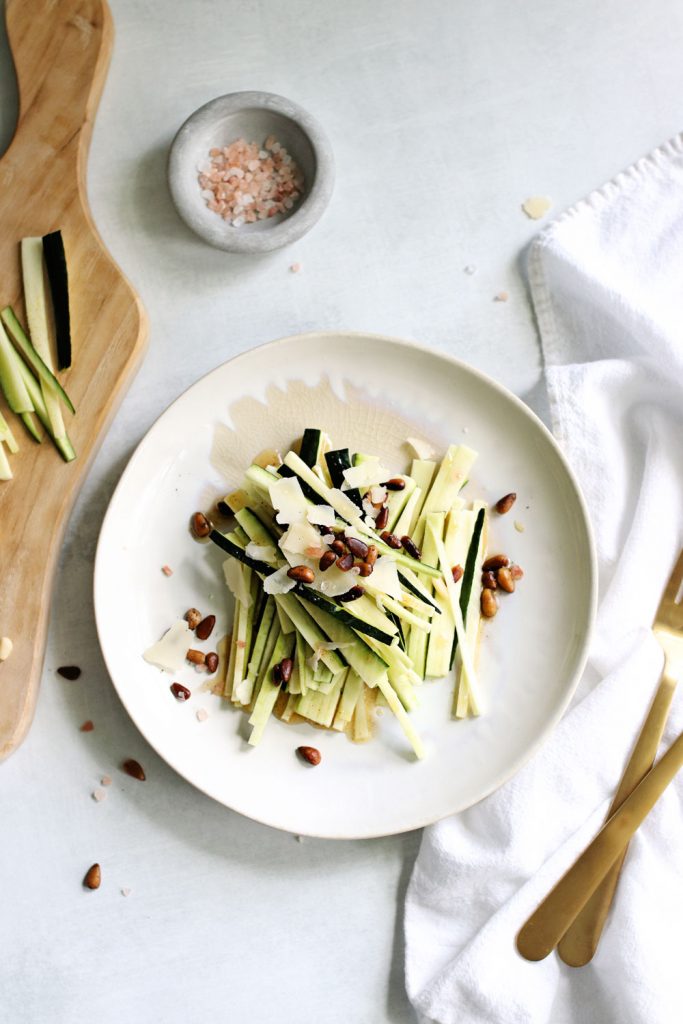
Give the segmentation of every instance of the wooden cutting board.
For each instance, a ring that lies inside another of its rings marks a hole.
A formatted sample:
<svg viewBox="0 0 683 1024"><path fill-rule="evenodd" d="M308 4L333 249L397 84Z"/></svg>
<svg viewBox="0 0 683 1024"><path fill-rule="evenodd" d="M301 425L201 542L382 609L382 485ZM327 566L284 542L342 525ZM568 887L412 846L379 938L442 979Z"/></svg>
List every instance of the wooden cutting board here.
<svg viewBox="0 0 683 1024"><path fill-rule="evenodd" d="M95 113L107 71L113 35L111 16L104 0L7 0L6 15L9 40L18 79L20 110L15 136L0 164L0 307L10 303L23 321L19 239L62 229L69 273L73 355L72 367L60 376L76 408L75 418L66 414L68 430L78 457L66 465L47 435L39 446L31 439L20 420L0 404L20 446L19 454L9 456L15 479L0 483L0 637L8 636L15 644L10 658L0 664L0 761L11 753L24 738L32 720L42 668L55 569L65 524L79 487L106 428L142 356L147 336L146 316L138 298L104 247L89 214L85 185L87 155Z"/></svg>

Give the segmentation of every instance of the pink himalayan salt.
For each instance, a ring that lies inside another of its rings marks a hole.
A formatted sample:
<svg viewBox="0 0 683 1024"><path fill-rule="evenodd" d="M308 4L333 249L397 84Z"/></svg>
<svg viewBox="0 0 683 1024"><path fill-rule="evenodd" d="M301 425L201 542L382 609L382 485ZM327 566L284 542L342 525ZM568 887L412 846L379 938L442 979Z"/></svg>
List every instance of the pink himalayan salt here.
<svg viewBox="0 0 683 1024"><path fill-rule="evenodd" d="M236 227L271 217L292 209L301 197L304 183L302 173L292 158L273 136L268 136L262 149L255 143L239 139L224 148L214 147L209 151L211 165L201 169L198 178L202 196L208 208Z"/></svg>

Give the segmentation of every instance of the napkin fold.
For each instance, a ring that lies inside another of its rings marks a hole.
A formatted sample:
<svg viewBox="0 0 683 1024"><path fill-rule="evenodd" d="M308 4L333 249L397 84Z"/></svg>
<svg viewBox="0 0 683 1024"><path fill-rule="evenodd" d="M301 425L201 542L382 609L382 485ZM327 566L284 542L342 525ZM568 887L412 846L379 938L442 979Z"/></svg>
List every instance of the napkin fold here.
<svg viewBox="0 0 683 1024"><path fill-rule="evenodd" d="M579 478L595 530L599 571L598 615L587 666L571 706L543 748L508 784L473 808L426 830L409 887L405 915L407 990L421 1022L444 1024L668 1024L680 1018L681 969L678 936L683 914L683 779L673 783L634 837L598 951L591 964L579 969L566 967L555 954L533 965L516 954L515 935L529 914L598 830L657 684L663 657L649 629L662 591L683 542L683 133L641 160L552 222L532 243L527 267L544 357L553 431ZM676 695L662 745L667 746L683 728L683 692Z"/></svg>

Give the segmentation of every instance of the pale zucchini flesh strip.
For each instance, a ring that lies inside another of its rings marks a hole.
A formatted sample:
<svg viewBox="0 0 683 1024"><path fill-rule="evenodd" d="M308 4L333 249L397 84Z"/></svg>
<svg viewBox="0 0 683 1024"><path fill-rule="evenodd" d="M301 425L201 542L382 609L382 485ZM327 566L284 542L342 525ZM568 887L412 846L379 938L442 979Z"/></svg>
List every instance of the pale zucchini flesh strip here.
<svg viewBox="0 0 683 1024"><path fill-rule="evenodd" d="M469 689L470 704L474 715L479 715L481 706L478 694L478 684L473 660L467 640L458 595L442 540L437 539L436 544L439 562L443 571L444 578L448 592L455 624L455 628L463 666L463 674Z"/></svg>

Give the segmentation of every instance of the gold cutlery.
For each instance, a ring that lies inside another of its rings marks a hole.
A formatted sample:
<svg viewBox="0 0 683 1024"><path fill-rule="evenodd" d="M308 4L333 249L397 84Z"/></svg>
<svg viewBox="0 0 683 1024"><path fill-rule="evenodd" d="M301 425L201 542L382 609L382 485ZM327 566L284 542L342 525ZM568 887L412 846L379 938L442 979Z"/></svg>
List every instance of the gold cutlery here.
<svg viewBox="0 0 683 1024"><path fill-rule="evenodd" d="M559 943L558 954L569 966L580 966L590 961L596 949L613 897L630 838L683 763L683 733L655 766L651 769L660 741L677 681L683 667L683 605L677 599L683 585L683 551L666 587L652 628L664 651L665 660L663 673L648 714L607 815L606 823L598 835L526 922L517 937L517 949L527 960L543 959Z"/></svg>

